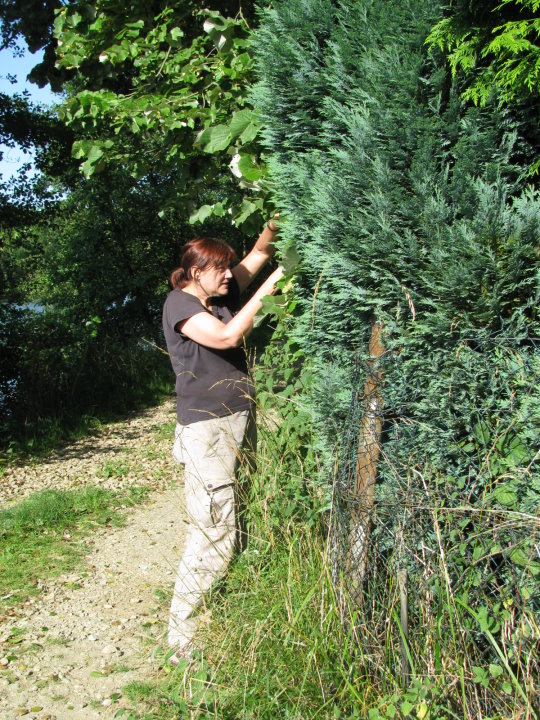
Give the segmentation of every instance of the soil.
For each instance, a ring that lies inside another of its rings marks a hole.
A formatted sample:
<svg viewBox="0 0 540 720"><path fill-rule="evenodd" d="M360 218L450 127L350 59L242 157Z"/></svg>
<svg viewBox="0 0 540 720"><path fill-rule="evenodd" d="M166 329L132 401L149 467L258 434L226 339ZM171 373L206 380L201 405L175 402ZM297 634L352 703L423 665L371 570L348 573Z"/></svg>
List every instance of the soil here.
<svg viewBox="0 0 540 720"><path fill-rule="evenodd" d="M173 399L140 414L126 422L110 425L94 436L73 444L37 462L22 466L8 466L0 482L0 505L5 506L43 488L67 489L92 483L115 489L131 485L146 486L150 492L148 500L141 505L126 507L124 527L101 527L82 540L86 558L77 572L46 581L38 598L0 616L0 718L7 720L20 717L48 720L84 720L114 717L120 708L131 706L124 687L133 682L152 682L164 669L168 603L184 535L184 503L181 468L171 457L175 410Z"/></svg>

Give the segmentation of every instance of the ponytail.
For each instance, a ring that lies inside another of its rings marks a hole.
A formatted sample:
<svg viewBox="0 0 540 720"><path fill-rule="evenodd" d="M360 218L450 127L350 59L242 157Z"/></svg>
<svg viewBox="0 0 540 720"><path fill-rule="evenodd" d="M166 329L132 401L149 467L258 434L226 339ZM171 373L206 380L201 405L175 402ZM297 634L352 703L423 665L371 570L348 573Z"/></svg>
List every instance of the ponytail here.
<svg viewBox="0 0 540 720"><path fill-rule="evenodd" d="M189 280L186 276L186 272L183 267L178 267L171 273L170 280L173 289L181 289L188 284Z"/></svg>

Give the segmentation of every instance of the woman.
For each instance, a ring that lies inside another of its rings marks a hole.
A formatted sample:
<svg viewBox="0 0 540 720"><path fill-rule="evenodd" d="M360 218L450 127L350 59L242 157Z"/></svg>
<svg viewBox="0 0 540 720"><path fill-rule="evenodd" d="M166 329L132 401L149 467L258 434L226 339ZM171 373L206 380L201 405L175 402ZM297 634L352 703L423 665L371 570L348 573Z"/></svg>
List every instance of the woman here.
<svg viewBox="0 0 540 720"><path fill-rule="evenodd" d="M278 227L270 220L250 253L231 269L236 255L226 243L210 238L196 238L184 247L180 267L171 274L172 291L168 296L163 307L163 327L168 350L176 377L177 405L177 423L173 453L176 459L185 465L185 489L187 518L186 543L178 571L170 610L168 643L175 651L169 661L176 665L182 657L190 657L197 625L195 615L203 594L225 571L234 551L237 531L237 510L235 499L235 475L243 449L255 450L253 408L253 388L248 373L243 341L252 330L254 316L261 306L263 297L275 291L276 283L284 274L281 266L269 276L243 307L239 308L239 296L274 254L273 240Z"/></svg>

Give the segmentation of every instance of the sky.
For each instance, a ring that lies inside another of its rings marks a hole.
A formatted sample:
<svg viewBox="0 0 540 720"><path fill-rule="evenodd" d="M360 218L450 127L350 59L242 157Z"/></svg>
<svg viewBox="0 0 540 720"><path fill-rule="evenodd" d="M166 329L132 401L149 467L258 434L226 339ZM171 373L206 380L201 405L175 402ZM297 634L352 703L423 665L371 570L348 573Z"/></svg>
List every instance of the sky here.
<svg viewBox="0 0 540 720"><path fill-rule="evenodd" d="M49 88L41 88L27 81L26 76L37 63L41 61L42 55L41 50L34 54L27 51L23 57L13 57L11 50L0 50L0 92L8 94L21 93L25 90L29 90L32 102L48 105L58 101L58 97L53 94ZM0 149L3 155L0 161L0 174L4 181L9 179L24 162L32 161L32 156L25 153L18 148L8 148L0 144ZM17 84L11 84L7 78L8 74L17 76Z"/></svg>

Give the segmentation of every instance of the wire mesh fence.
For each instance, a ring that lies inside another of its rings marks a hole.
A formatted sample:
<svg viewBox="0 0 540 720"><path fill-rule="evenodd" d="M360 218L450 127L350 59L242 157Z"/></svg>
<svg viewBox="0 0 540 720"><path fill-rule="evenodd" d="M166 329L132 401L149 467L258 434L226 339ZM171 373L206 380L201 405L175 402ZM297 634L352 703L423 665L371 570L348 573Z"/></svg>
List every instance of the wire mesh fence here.
<svg viewBox="0 0 540 720"><path fill-rule="evenodd" d="M333 510L330 532L333 583L340 599L342 621L353 631L370 674L391 674L406 687L416 683L418 697L437 697L446 711L460 717L540 717L540 524L539 509L540 487L536 403L516 403L514 416L497 425L487 415L472 422L473 447L464 437L455 440L467 462L461 465L462 475L436 467L423 447L417 447L405 463L394 438L409 450L414 444L414 425L383 403L385 375L392 356L371 346L369 363L357 369L352 397L333 482ZM537 381L536 362L519 363L525 396ZM488 421L498 432L487 434Z"/></svg>

